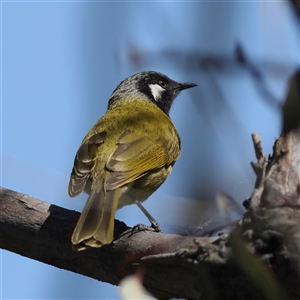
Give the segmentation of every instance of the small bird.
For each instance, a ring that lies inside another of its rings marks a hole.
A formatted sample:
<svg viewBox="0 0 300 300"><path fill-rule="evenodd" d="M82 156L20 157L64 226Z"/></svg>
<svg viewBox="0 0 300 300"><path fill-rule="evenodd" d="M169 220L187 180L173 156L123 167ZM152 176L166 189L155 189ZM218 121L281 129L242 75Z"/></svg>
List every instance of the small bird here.
<svg viewBox="0 0 300 300"><path fill-rule="evenodd" d="M182 90L195 87L194 83L179 83L170 79L166 75L152 71L147 71L132 75L121 82L113 92L109 99L107 111L90 130L83 140L76 154L68 189L69 196L73 197L85 191L89 196L74 230L71 240L75 250L82 250L88 247L100 247L113 242L115 211L126 205L137 204L145 212L141 203L160 187L170 173L181 152L181 143L179 134L169 116L170 109L175 98ZM150 218L146 211L146 215Z"/></svg>

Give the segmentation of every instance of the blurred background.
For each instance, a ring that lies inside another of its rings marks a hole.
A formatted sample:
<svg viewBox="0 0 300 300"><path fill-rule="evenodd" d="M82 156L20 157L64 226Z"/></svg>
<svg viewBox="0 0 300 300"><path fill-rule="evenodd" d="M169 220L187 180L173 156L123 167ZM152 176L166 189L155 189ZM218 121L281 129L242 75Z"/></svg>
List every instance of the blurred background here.
<svg viewBox="0 0 300 300"><path fill-rule="evenodd" d="M12 2L1 2L2 36L1 185L5 187L69 209L81 211L87 196L81 195L73 199L68 197L67 188L75 154L84 136L95 122L105 113L109 96L121 80L134 73L146 70L159 71L178 81L197 82L198 87L184 92L176 100L170 114L182 138L182 154L165 184L144 204L154 216L165 233L200 234L225 223L226 217L218 207L219 191L229 195L220 199L231 199L225 209L226 214L233 207L234 214L229 219L236 220L244 211L242 202L251 195L255 178L249 162L255 160L251 137L251 133L257 130L261 136L265 153L271 153L273 144L281 129L281 106L287 91L289 77L299 66L300 38L299 25L291 1L183 2ZM1 299L117 299L119 288L1 250ZM140 223L149 224L137 207L131 206L118 211L116 218L131 226Z"/></svg>

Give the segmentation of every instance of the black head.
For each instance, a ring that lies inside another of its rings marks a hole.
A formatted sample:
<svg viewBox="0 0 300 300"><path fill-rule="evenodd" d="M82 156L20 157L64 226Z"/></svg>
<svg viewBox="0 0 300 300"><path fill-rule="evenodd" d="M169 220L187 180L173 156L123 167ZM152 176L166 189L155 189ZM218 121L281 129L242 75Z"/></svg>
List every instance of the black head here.
<svg viewBox="0 0 300 300"><path fill-rule="evenodd" d="M123 81L118 86L113 93L109 101L109 107L114 104L120 99L124 97L142 97L149 101L149 100L154 103L159 107L167 114L169 114L170 109L175 98L182 90L190 88L197 86L196 84L190 83L179 83L169 78L165 75L157 72L152 71L148 71L135 74L127 78Z"/></svg>

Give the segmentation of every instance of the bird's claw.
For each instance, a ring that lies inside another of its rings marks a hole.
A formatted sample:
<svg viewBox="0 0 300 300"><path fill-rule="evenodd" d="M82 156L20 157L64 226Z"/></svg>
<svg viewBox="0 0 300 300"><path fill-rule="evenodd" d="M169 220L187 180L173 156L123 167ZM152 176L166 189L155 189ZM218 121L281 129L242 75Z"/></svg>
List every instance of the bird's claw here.
<svg viewBox="0 0 300 300"><path fill-rule="evenodd" d="M161 230L159 224L157 222L153 222L152 221L151 226L148 226L144 224L138 224L134 226L133 227L131 231L132 231L132 234L142 231L146 231L161 232Z"/></svg>

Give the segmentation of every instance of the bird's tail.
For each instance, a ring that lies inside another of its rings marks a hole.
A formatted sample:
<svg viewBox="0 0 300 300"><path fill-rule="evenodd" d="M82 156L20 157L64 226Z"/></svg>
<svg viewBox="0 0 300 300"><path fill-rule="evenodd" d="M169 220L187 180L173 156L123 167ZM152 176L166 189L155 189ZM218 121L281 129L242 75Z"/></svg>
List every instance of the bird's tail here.
<svg viewBox="0 0 300 300"><path fill-rule="evenodd" d="M114 222L115 212L117 208L120 195L121 189L117 189L112 191L105 191L102 189L99 191L92 190L74 230L71 240L73 244L73 248L77 250L82 250L88 247L95 247L97 248L112 242L114 231Z"/></svg>

